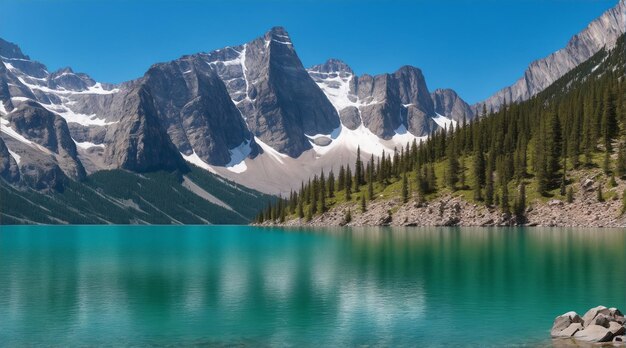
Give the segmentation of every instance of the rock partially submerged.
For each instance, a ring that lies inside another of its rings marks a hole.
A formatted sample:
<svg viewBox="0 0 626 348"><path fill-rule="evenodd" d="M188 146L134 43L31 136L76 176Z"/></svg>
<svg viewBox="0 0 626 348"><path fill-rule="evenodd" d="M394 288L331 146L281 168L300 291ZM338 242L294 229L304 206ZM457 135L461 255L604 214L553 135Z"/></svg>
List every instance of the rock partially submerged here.
<svg viewBox="0 0 626 348"><path fill-rule="evenodd" d="M626 324L626 320L622 312L615 308L609 308L602 306L597 306L589 310L581 317L575 312L568 312L555 318L551 332L552 338L559 339L567 339L592 343L601 342L612 342L617 345L626 345Z"/></svg>

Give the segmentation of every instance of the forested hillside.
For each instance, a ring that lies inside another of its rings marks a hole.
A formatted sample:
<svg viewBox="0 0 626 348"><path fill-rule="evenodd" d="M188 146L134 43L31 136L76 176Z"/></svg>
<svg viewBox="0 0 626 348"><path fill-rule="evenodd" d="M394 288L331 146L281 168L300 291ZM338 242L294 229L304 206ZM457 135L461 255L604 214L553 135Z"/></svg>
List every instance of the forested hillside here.
<svg viewBox="0 0 626 348"><path fill-rule="evenodd" d="M455 127L433 133L428 140L420 144L414 142L383 156L342 166L337 173L322 172L303 184L300 190L269 206L257 216L257 222L282 222L295 219L304 223L330 210L342 208L344 223L349 223L355 210L366 212L372 201L392 199L404 203L415 201L419 205L444 195L448 195L501 211L511 224L524 223L530 202L544 203L552 199L572 203L581 187L581 180L586 178L592 182L596 201L624 199L626 205L626 192L621 192L626 174L626 135L625 40L623 34L615 48L609 51L603 50L564 76L531 100L517 104L506 105L495 113L485 109L477 122L462 122ZM394 211L388 211L390 220Z"/></svg>
<svg viewBox="0 0 626 348"><path fill-rule="evenodd" d="M17 189L0 179L0 224L42 223L47 224L70 223L75 224L241 224L249 222L255 215L272 197L225 180L202 169L193 166L188 173L161 171L143 174L137 174L122 170L101 171L91 175L81 182L68 180L62 191L39 192L25 187Z"/></svg>

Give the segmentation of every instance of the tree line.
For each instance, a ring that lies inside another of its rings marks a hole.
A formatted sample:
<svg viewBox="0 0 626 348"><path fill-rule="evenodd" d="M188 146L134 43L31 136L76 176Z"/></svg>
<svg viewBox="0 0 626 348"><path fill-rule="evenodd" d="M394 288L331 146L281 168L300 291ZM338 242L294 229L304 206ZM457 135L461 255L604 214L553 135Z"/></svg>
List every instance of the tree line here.
<svg viewBox="0 0 626 348"><path fill-rule="evenodd" d="M488 110L484 105L479 116L471 120L464 119L449 127L438 130L420 143L415 140L403 147L377 157L372 155L365 162L358 147L354 165L341 165L337 171L321 172L302 184L299 190L268 204L267 208L258 214L256 221L260 223L267 220L283 222L289 215L308 220L328 210L329 204L353 200L354 196L358 196L361 211L367 210L367 204L389 185L400 183L399 198L405 203L414 196L419 200L426 200L445 188L451 192L472 190L472 200L490 207L497 207L523 222L527 203L527 186L534 190L534 194L542 196L560 195L573 202L572 171L594 168L601 168L610 186L615 184L615 177L626 178L626 92L624 80L624 35L610 53L602 51L560 79L541 93L525 102L509 104L505 101L498 110ZM602 185L598 186L598 200L602 199Z"/></svg>

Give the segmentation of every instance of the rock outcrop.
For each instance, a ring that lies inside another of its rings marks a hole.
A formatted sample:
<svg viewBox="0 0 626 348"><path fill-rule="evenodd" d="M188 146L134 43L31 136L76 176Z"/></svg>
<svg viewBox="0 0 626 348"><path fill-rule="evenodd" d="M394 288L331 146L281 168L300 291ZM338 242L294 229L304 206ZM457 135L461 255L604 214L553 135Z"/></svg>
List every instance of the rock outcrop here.
<svg viewBox="0 0 626 348"><path fill-rule="evenodd" d="M5 143L1 137L0 140L0 177L10 183L17 183L20 179L20 175L18 165L14 157L10 153Z"/></svg>
<svg viewBox="0 0 626 348"><path fill-rule="evenodd" d="M249 143L249 156L258 153L258 148L239 111L231 99L224 84L211 66L198 56L187 56L172 62L159 64L152 66L144 77L142 83L150 91L159 120L180 152L189 155L195 153L206 163L223 166L232 161L230 150Z"/></svg>
<svg viewBox="0 0 626 348"><path fill-rule="evenodd" d="M621 311L615 308L609 308L602 306L597 306L589 310L581 317L574 312L568 312L555 318L551 332L551 336L555 339L579 341L594 343L609 342L613 341L618 344L624 341L624 335L626 332L626 320Z"/></svg>
<svg viewBox="0 0 626 348"><path fill-rule="evenodd" d="M434 109L437 114L447 116L456 121L462 124L464 120L468 122L474 117L474 113L471 107L452 89L436 89L431 95L434 105Z"/></svg>
<svg viewBox="0 0 626 348"><path fill-rule="evenodd" d="M105 162L117 168L121 168L137 172L144 172L162 169L169 170L181 169L187 170L186 164L164 128L159 121L157 111L154 106L152 96L146 86L139 86L129 91L125 99L121 111L122 118L108 130L105 139Z"/></svg>
<svg viewBox="0 0 626 348"><path fill-rule="evenodd" d="M278 151L295 158L312 147L307 135L328 134L340 126L338 113L304 68L297 55L290 37L284 28L274 27L263 36L241 46L227 48L206 54L205 59L213 66L226 85L231 96L247 123L249 130L258 138Z"/></svg>

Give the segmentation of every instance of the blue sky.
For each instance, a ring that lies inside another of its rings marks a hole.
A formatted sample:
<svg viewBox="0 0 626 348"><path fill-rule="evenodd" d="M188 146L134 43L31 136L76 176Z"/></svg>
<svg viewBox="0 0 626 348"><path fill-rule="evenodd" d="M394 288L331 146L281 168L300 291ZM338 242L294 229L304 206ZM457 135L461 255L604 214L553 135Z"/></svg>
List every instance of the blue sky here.
<svg viewBox="0 0 626 348"><path fill-rule="evenodd" d="M453 88L470 103L479 101L518 79L532 60L543 57L566 44L570 37L607 9L615 5L618 0L440 0L436 1L350 0L233 0L195 1L173 0L0 0L0 37L18 44L25 53L47 65L52 70L65 66L90 74L97 80L107 82L120 82L141 76L151 64L174 59L182 55L205 51L246 42L261 35L272 26L284 26L291 35L297 51L305 66L314 65L332 57L344 60L359 74L375 74L394 71L402 65L413 65L423 69L430 90L442 87Z"/></svg>

